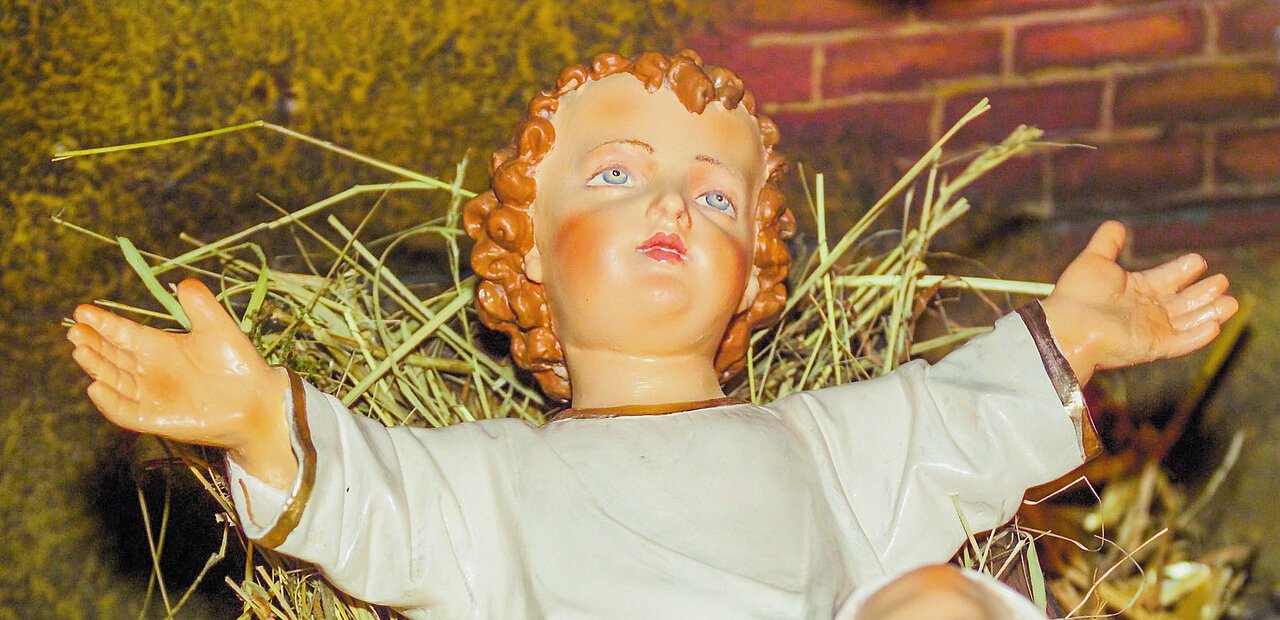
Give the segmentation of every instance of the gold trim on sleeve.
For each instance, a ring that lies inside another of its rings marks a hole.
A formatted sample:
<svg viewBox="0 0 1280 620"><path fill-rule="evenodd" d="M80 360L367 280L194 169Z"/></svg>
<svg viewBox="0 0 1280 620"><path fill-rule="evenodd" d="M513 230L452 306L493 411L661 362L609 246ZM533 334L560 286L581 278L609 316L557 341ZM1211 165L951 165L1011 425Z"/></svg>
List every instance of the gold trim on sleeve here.
<svg viewBox="0 0 1280 620"><path fill-rule="evenodd" d="M633 405L593 408L570 408L564 409L551 415L548 421L551 422L569 419L608 418L638 416L663 415L731 405L746 404L745 400L727 397L720 397L704 400L659 404Z"/></svg>
<svg viewBox="0 0 1280 620"><path fill-rule="evenodd" d="M1043 365L1068 416L1075 426L1080 448L1086 461L1096 456L1103 448L1092 419L1090 411L1077 378L1053 337L1040 303L1036 301L1018 308L1017 312L1023 320L1040 354Z"/></svg>
<svg viewBox="0 0 1280 620"><path fill-rule="evenodd" d="M295 454L298 458L300 471L293 488L286 499L278 519L269 531L259 539L258 543L271 548L275 548L281 545L298 525L304 508L312 492L316 476L316 452L312 440L307 416L305 387L301 379L294 371L286 369L289 378L292 401L293 433L295 440Z"/></svg>

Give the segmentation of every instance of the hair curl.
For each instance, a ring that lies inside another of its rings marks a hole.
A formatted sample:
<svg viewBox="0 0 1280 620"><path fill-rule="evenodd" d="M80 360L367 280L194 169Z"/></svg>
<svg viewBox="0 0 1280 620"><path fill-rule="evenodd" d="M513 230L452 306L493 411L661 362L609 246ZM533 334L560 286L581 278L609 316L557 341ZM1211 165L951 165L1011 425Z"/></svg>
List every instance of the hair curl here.
<svg viewBox="0 0 1280 620"><path fill-rule="evenodd" d="M779 318L786 299L785 281L792 261L785 241L794 234L795 222L777 186L786 166L785 158L772 151L780 136L773 121L756 114L754 97L731 70L703 64L697 53L687 49L670 57L651 51L632 58L610 53L595 57L589 68L578 65L563 69L555 87L534 97L511 145L494 153L490 163L492 189L471 199L464 208L464 227L475 243L470 263L482 280L477 291L478 314L487 326L511 336L511 352L516 363L533 374L549 398L569 401L571 394L563 350L553 330L543 286L526 278L523 259L535 244L530 210L536 195L535 170L553 146L554 132L551 120L558 108L560 98L589 82L623 72L633 74L651 93L667 85L690 113L701 113L710 102L719 101L728 110L740 105L758 122L766 154L765 181L757 200L754 262L761 290L750 307L733 315L713 361L722 383L743 369L752 330L769 326Z"/></svg>

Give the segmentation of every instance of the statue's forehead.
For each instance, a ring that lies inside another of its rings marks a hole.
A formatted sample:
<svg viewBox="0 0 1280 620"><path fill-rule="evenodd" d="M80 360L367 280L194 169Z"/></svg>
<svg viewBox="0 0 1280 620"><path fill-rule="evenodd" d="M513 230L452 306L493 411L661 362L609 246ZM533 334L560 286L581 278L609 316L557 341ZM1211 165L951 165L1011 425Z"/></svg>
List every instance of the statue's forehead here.
<svg viewBox="0 0 1280 620"><path fill-rule="evenodd" d="M590 80L578 88L562 96L557 112L551 119L555 132L553 151L562 146L570 150L580 150L630 132L648 131L652 138L662 137L671 140L679 140L685 137L682 133L694 129L715 137L716 149L738 149L743 154L741 164L762 170L764 147L758 123L742 106L727 110L719 101L713 101L700 113L690 112L671 89L665 85L654 92L649 92L640 80L628 73L620 73L597 80Z"/></svg>

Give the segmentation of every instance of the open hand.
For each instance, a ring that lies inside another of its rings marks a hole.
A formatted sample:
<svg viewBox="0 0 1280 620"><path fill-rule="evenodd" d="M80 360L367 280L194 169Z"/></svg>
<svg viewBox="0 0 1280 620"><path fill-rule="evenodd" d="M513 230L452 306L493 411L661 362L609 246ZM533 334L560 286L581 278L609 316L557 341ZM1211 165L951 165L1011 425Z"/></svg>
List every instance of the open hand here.
<svg viewBox="0 0 1280 620"><path fill-rule="evenodd" d="M75 346L73 358L94 380L87 390L92 402L108 420L129 430L155 434L178 441L228 448L233 458L250 473L275 486L287 485L296 471L282 402L289 387L286 374L268 365L203 283L189 278L178 286L178 298L192 325L190 333L170 333L146 327L95 306L81 304L74 312L75 323L66 336Z"/></svg>
<svg viewBox="0 0 1280 620"><path fill-rule="evenodd" d="M1189 254L1141 272L1128 272L1115 262L1127 237L1124 226L1118 222L1108 221L1098 228L1085 249L1064 271L1051 295L1042 302L1050 329L1081 384L1087 382L1095 370L1128 366L1159 359L1181 356L1203 347L1216 337L1222 324L1238 310L1238 302L1226 293L1229 282L1222 273L1199 280L1208 265L1200 255Z"/></svg>

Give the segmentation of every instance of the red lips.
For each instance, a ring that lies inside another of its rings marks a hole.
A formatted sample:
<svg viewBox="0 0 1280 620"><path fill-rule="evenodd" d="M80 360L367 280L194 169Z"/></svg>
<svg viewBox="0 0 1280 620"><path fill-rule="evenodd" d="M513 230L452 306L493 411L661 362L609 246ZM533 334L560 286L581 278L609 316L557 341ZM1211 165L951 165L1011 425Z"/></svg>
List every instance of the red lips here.
<svg viewBox="0 0 1280 620"><path fill-rule="evenodd" d="M684 261L686 248L680 236L670 233L658 232L638 246L636 250L654 260L661 262L673 263Z"/></svg>

